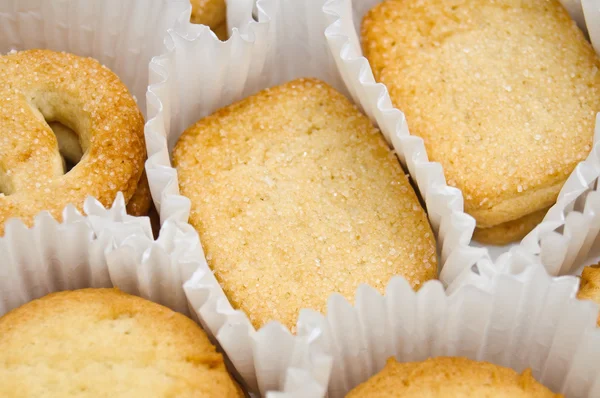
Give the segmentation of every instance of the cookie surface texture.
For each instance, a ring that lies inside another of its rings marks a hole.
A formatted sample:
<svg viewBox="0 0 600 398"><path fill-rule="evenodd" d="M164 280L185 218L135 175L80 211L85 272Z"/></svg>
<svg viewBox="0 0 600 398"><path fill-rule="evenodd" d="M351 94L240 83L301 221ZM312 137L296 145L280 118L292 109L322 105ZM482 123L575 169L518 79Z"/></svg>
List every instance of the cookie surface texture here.
<svg viewBox="0 0 600 398"><path fill-rule="evenodd" d="M422 362L415 362L399 363L394 358L389 359L383 370L351 391L346 397L351 398L359 398L391 397L414 398L420 397L437 398L453 397L458 398L478 397L493 398L558 398L562 396L553 393L534 379L528 369L520 375L512 369L499 366L485 362L479 362L461 357L435 357Z"/></svg>
<svg viewBox="0 0 600 398"><path fill-rule="evenodd" d="M192 201L190 222L199 233L208 262L233 305L247 313L256 328L275 319L293 329L300 309L305 307L324 312L328 296L335 291L352 299L359 284L366 283L382 291L393 275L403 275L415 289L438 274L435 241L425 213L398 161L381 134L351 102L326 84L316 80L300 79L262 92L223 109L197 123L184 132L176 146L174 156L181 192Z"/></svg>
<svg viewBox="0 0 600 398"><path fill-rule="evenodd" d="M600 64L591 46L557 0L516 1L512 0L475 1L457 0L390 0L379 4L365 16L362 26L363 51L373 67L375 78L387 86L394 105L405 113L411 133L423 138L431 160L442 164L448 183L462 190L465 201L465 210L476 219L478 228L488 228L515 220L549 207L555 202L560 189L576 165L588 155L591 149L596 114L600 109Z"/></svg>
<svg viewBox="0 0 600 398"><path fill-rule="evenodd" d="M25 397L173 397L243 397L242 393L226 370L222 356L209 341L205 333L193 321L158 304L111 289L86 289L52 294L7 313L0 320L0 396L8 398Z"/></svg>

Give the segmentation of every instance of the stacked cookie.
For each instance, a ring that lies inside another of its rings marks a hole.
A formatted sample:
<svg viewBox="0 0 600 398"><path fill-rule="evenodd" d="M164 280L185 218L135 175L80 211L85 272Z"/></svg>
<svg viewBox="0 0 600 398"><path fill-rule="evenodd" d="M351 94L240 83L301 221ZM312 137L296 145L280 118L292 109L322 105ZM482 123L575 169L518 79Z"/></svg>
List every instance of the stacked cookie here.
<svg viewBox="0 0 600 398"><path fill-rule="evenodd" d="M387 86L394 105L405 113L411 132L423 138L430 158L442 164L448 183L463 191L466 211L476 219L477 227L474 238L482 243L504 244L520 240L542 220L549 207L554 204L564 183L575 167L591 150L596 113L600 110L600 63L592 48L558 0L539 0L527 2L496 1L491 3L472 1L454 3L440 0L426 2L392 0L381 3L368 12L362 23L363 48L376 78Z"/></svg>

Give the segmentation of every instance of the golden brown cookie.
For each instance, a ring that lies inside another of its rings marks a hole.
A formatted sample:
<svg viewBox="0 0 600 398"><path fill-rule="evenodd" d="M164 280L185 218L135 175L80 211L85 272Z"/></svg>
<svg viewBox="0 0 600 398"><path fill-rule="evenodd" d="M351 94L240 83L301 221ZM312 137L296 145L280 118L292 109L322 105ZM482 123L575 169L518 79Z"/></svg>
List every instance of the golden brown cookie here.
<svg viewBox="0 0 600 398"><path fill-rule="evenodd" d="M582 273L581 278L580 286L577 298L583 300L591 300L600 305L600 269L597 264L595 267L585 267ZM600 328L600 315L599 313L597 323Z"/></svg>
<svg viewBox="0 0 600 398"><path fill-rule="evenodd" d="M190 222L199 233L208 262L233 305L247 313L255 326L259 327L272 320L278 320L293 329L300 309L305 307L324 312L328 296L335 291L352 299L359 284L366 283L382 291L393 275L403 275L415 289L437 275L435 242L427 217L397 159L378 130L348 99L324 83L313 79L300 79L262 92L223 109L193 125L182 134L174 150L174 163L178 171L181 193L192 202Z"/></svg>
<svg viewBox="0 0 600 398"><path fill-rule="evenodd" d="M458 187L464 194L466 211L475 217L479 228L488 228L516 220L551 206L555 202L560 189L576 165L590 153L596 112L600 111L600 63L591 46L557 0L538 0L524 1L498 0L491 2L482 0L464 1L433 0L429 1L390 0L377 5L365 17L361 26L364 51L373 68L376 79L387 86L394 105L405 112L411 133L423 138L431 159L442 164L449 184Z"/></svg>
<svg viewBox="0 0 600 398"><path fill-rule="evenodd" d="M406 398L426 397L430 398L467 397L510 398L557 398L562 396L553 393L534 379L529 369L520 374L511 369L485 362L479 362L461 357L435 357L422 362L414 362L400 363L391 357L383 370L351 391L346 397L351 398L399 397Z"/></svg>
<svg viewBox="0 0 600 398"><path fill-rule="evenodd" d="M218 353L199 326L184 316L152 302L111 289L86 289L52 294L24 305L0 317L0 396L7 398L16 397L149 397L243 397L243 393L226 370L222 355Z"/></svg>
<svg viewBox="0 0 600 398"><path fill-rule="evenodd" d="M116 75L95 60L47 50L31 50L0 56L0 96L4 99L0 108L0 209L0 235L2 235L5 221L15 216L30 226L38 212L46 210L60 221L64 207L71 203L81 210L86 197L93 196L105 206L111 205L120 190L128 203L136 191L143 171L146 154L143 131L143 118L132 96ZM83 156L78 164L66 174L56 135L47 123L58 122L77 133Z"/></svg>
<svg viewBox="0 0 600 398"><path fill-rule="evenodd" d="M226 16L226 4L225 0L190 0L192 5L191 23L202 24L210 27L221 40L226 40L228 36Z"/></svg>

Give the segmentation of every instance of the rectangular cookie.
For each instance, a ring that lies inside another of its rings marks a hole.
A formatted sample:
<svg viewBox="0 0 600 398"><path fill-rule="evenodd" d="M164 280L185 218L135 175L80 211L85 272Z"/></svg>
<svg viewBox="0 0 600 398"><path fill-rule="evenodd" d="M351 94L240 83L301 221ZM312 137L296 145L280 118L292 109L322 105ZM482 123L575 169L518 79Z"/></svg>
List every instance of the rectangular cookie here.
<svg viewBox="0 0 600 398"><path fill-rule="evenodd" d="M427 217L395 155L389 148L379 130L345 97L324 83L313 79L300 79L262 92L218 111L187 129L176 144L174 155L181 193L192 201L190 222L198 232L209 264L234 307L244 310L257 328L274 319L293 329L301 308L310 308L324 313L328 296L336 291L351 300L359 284L366 283L382 291L393 276L402 274L415 289L438 274L435 242Z"/></svg>
<svg viewBox="0 0 600 398"><path fill-rule="evenodd" d="M476 219L478 228L487 229L511 222L499 240L493 238L491 243L520 238L533 227L526 216L550 207L555 201L562 186L578 162L584 159L591 149L596 112L600 111L600 64L591 46L557 0L469 0L399 0L381 2L365 16L362 26L363 48L377 79L388 87L394 105L405 113L411 133L423 138L431 160L442 163L448 183L462 190L465 201L465 210Z"/></svg>

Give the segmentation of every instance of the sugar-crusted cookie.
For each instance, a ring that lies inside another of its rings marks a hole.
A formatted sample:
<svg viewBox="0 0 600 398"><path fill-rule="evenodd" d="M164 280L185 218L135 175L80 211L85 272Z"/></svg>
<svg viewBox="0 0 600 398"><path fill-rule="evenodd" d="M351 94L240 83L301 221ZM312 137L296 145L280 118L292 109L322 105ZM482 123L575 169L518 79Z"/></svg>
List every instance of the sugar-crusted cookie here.
<svg viewBox="0 0 600 398"><path fill-rule="evenodd" d="M328 296L336 291L348 298L353 297L359 284L366 283L382 291L393 275L403 275L415 289L437 275L435 242L427 217L398 161L381 134L349 100L324 83L310 79L301 79L262 92L223 109L193 125L183 133L174 150L174 163L178 171L180 190L192 203L190 222L199 233L208 262L233 305L247 313L256 328L275 319L293 329L300 309L307 307L324 312Z"/></svg>
<svg viewBox="0 0 600 398"><path fill-rule="evenodd" d="M554 203L563 184L578 162L584 159L591 149L595 117L600 108L600 64L591 46L557 0L431 1L390 0L380 3L365 16L361 27L364 51L372 66L376 79L388 87L393 103L406 114L411 133L423 137L430 159L442 163L449 184L461 188L465 199L465 210L476 218L479 228L488 228L516 220L549 207Z"/></svg>
<svg viewBox="0 0 600 398"><path fill-rule="evenodd" d="M4 225L10 218L17 218L32 226L36 215L46 210L59 221L66 206L71 204L82 210L86 197L92 196L105 206L111 206L118 192L122 192L126 203L130 202L144 181L142 177L146 155L144 139L144 120L132 95L115 74L95 60L66 53L47 50L28 50L0 56L0 95L3 99L0 108L0 236L4 234ZM76 144L66 151L73 156L82 156L78 164L66 173L57 138L49 123L57 122L76 133ZM137 211L150 206L150 196L136 195ZM80 145L79 152L72 149Z"/></svg>

